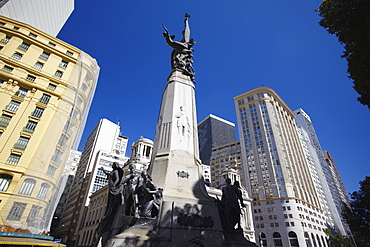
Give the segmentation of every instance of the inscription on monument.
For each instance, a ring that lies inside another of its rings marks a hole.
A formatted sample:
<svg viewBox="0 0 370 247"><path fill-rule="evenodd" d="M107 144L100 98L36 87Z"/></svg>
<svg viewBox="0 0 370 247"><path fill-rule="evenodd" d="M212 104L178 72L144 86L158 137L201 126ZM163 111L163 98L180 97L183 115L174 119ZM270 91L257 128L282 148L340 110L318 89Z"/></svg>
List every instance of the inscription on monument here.
<svg viewBox="0 0 370 247"><path fill-rule="evenodd" d="M212 228L214 225L214 221L213 221L211 216L209 216L203 217L196 214L184 214L180 213L178 218L177 220L180 226L190 226L195 227Z"/></svg>

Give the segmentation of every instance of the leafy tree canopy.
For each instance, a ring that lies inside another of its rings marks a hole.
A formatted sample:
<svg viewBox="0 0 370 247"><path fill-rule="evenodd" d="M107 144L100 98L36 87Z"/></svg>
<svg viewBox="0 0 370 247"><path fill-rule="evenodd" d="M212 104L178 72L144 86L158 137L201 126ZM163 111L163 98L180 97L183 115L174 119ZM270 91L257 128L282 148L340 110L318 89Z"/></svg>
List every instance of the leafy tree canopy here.
<svg viewBox="0 0 370 247"><path fill-rule="evenodd" d="M351 199L350 208L346 207L345 206L343 215L351 230L357 242L359 242L360 246L370 246L370 177L366 175L365 180L359 182L360 185L360 189L350 194Z"/></svg>
<svg viewBox="0 0 370 247"><path fill-rule="evenodd" d="M357 99L362 105L367 105L370 110L370 0L323 0L318 10L319 14L322 18L319 24L327 30L331 34L335 34L338 38L339 42L344 45L345 50L342 57L347 59L349 78L353 79L354 88L361 96Z"/></svg>

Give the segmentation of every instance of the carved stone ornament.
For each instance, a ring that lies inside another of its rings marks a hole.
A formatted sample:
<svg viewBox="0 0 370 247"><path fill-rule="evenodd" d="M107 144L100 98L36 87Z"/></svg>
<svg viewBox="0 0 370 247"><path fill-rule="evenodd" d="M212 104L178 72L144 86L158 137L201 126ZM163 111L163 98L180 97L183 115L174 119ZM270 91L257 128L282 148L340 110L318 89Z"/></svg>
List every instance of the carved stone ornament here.
<svg viewBox="0 0 370 247"><path fill-rule="evenodd" d="M178 171L177 173L178 177L184 178L188 178L190 174L188 172L182 171Z"/></svg>

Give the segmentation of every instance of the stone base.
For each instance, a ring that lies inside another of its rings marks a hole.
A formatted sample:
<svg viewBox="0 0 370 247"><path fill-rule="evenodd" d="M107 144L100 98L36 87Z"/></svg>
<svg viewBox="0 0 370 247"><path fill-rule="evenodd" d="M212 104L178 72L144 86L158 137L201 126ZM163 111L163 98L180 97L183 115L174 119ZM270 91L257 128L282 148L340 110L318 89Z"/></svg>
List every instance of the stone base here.
<svg viewBox="0 0 370 247"><path fill-rule="evenodd" d="M116 247L120 246L135 247L187 247L191 246L204 247L239 247L243 246L250 247L256 245L246 240L243 236L243 231L230 232L223 234L215 208L210 205L191 204L170 202L162 203L162 210L159 220L142 218L126 217L124 220L125 224L132 225L121 233L111 238L107 243L106 247Z"/></svg>
<svg viewBox="0 0 370 247"><path fill-rule="evenodd" d="M247 240L243 235L243 231L242 229L238 229L234 231L224 232L224 235L225 239L222 245L222 247L242 247L240 246L247 247L257 247L257 245L256 244L252 242Z"/></svg>

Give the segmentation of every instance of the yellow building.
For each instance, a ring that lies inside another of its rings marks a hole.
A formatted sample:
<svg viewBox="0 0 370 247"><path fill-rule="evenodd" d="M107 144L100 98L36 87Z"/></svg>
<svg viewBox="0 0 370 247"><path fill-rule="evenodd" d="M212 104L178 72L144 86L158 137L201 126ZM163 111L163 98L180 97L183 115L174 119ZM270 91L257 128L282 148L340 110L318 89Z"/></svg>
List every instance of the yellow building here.
<svg viewBox="0 0 370 247"><path fill-rule="evenodd" d="M0 16L0 111L0 177L0 229L4 232L16 231L26 233L39 234L49 230L52 217L60 195L58 184L71 148L77 148L86 120L96 86L99 70L96 60L84 52L29 25Z"/></svg>

